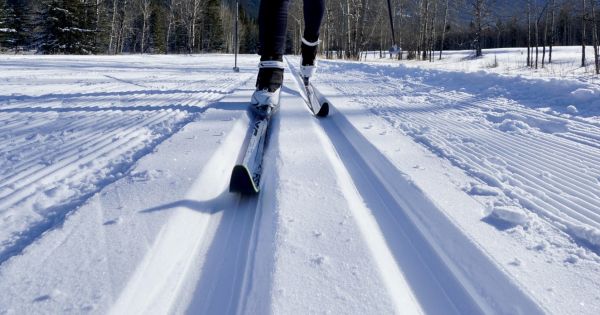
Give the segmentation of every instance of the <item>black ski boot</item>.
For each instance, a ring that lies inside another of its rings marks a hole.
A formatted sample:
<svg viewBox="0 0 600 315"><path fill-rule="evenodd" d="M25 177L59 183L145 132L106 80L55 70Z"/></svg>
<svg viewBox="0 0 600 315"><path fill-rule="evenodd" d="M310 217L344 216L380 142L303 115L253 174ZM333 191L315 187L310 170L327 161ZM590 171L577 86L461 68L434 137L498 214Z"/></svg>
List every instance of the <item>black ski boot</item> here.
<svg viewBox="0 0 600 315"><path fill-rule="evenodd" d="M266 58L261 58L261 62L259 64L259 71L256 84L256 89L251 98L251 109L254 114L260 117L264 117L269 116L274 113L279 109L279 103L281 87L283 82L284 66L281 55L276 57Z"/></svg>

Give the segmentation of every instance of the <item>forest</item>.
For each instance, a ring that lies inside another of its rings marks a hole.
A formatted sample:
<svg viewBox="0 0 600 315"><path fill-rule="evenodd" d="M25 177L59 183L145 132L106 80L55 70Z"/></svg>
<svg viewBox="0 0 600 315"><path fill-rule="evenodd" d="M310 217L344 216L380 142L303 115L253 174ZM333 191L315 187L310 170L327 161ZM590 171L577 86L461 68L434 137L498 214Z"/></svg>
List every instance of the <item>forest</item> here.
<svg viewBox="0 0 600 315"><path fill-rule="evenodd" d="M379 51L383 54L393 46L401 51L395 58L422 59L432 61L442 57L442 50L472 49L476 57L486 48L515 47L528 47L527 64L532 67L552 61L552 47L559 45L582 45L582 65L587 61L593 62L598 73L599 13L597 0L528 0L512 1L490 0L331 0L326 2L326 11L321 34L321 52L328 58L360 59L364 51ZM257 14L258 0L237 1L229 0L0 0L0 50L10 52L32 51L43 54L112 54L135 53L168 54L175 53L234 52L236 8L238 13L239 53L256 53L258 39ZM299 51L303 21L301 0L291 0L288 22L288 53L295 53ZM585 45L594 46L595 56L585 56Z"/></svg>

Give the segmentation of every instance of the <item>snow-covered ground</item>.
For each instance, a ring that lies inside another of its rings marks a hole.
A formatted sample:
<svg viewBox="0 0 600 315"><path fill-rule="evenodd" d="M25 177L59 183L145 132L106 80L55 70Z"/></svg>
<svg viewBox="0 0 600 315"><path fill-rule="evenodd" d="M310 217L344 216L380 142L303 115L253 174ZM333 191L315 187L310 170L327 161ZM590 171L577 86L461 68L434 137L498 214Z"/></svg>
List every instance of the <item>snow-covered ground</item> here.
<svg viewBox="0 0 600 315"><path fill-rule="evenodd" d="M245 109L253 88L257 56L241 56L241 73L232 72L232 56L223 55L201 56L104 56L80 57L0 56L0 314L43 313L248 313L289 313L570 314L596 314L600 312L600 89L593 76L512 75L506 71L479 71L476 65L446 62L422 63L322 61L316 87L333 107L329 118L317 119L309 115L293 75L298 58L290 58L280 113L273 119L265 157L263 192L252 198L228 193L229 174L242 149L251 119Z"/></svg>
<svg viewBox="0 0 600 315"><path fill-rule="evenodd" d="M441 69L466 72L484 71L484 72L531 77L557 78L600 83L600 77L595 75L593 46L586 46L586 67L581 67L581 46L553 46L552 63L548 63L549 53L550 48L546 47L545 63L542 67L542 47L539 47L538 62L538 69L526 67L527 48L508 48L484 49L482 58L474 59L474 50L444 51L439 61L439 51L436 51L434 62L426 62L414 60L403 60L399 62L410 67L416 67L432 69ZM367 61L390 62L387 54L381 58L378 51L363 55ZM535 48L533 48L532 56L535 65Z"/></svg>

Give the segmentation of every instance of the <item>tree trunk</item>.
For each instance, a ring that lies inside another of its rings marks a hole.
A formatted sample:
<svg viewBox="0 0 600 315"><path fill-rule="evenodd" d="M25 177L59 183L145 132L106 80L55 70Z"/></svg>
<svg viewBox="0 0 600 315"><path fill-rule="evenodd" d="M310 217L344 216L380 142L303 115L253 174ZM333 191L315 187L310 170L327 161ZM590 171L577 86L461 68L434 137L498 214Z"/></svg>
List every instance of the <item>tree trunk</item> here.
<svg viewBox="0 0 600 315"><path fill-rule="evenodd" d="M547 35L548 23L548 12L546 12L546 17L544 21L544 31L542 39L543 50L542 55L542 59L541 61L542 67L543 69L545 64L546 48Z"/></svg>
<svg viewBox="0 0 600 315"><path fill-rule="evenodd" d="M438 7L437 8L438 1L435 1L434 4L433 11L431 14L431 22L430 20L431 28L430 43L428 48L429 52L429 61L432 62L434 61L434 48L436 35L435 30L435 17L437 13Z"/></svg>
<svg viewBox="0 0 600 315"><path fill-rule="evenodd" d="M529 67L533 66L531 64L531 5L530 1L528 1L527 6L527 22L528 26L527 43L527 66Z"/></svg>
<svg viewBox="0 0 600 315"><path fill-rule="evenodd" d="M429 15L429 0L425 0L424 13L424 21L423 32L421 48L422 52L422 58L421 56L422 61L427 59L428 43L428 39Z"/></svg>
<svg viewBox="0 0 600 315"><path fill-rule="evenodd" d="M586 0L582 0L582 7L583 5L582 14L582 19L581 44L582 49L581 56L581 67L585 67L586 57L585 53L586 48L585 46L586 26L586 18L585 20L586 12Z"/></svg>
<svg viewBox="0 0 600 315"><path fill-rule="evenodd" d="M536 21L535 26L535 69L538 69L538 64L539 46L539 17Z"/></svg>
<svg viewBox="0 0 600 315"><path fill-rule="evenodd" d="M145 44L146 44L146 38L148 34L149 24L149 20L151 12L151 5L150 7L151 1L149 0L143 0L142 5L142 18L143 20L141 44L141 53L145 53L145 52L147 48Z"/></svg>
<svg viewBox="0 0 600 315"><path fill-rule="evenodd" d="M595 5L594 0L592 0L591 3L592 25L592 33L594 50L594 54L595 68L596 74L600 74L600 62L598 36L597 19L595 11Z"/></svg>
<svg viewBox="0 0 600 315"><path fill-rule="evenodd" d="M555 37L556 33L555 26L555 0L552 0L551 7L552 12L551 13L551 33L549 46L549 50L548 63L552 63L552 58L553 46L555 42Z"/></svg>
<svg viewBox="0 0 600 315"><path fill-rule="evenodd" d="M443 24L441 36L440 50L439 53L439 60L443 59L442 58L442 55L445 38L446 29L447 25L448 12L449 0L446 0L445 3L444 19Z"/></svg>
<svg viewBox="0 0 600 315"><path fill-rule="evenodd" d="M476 0L474 4L475 6L474 10L475 16L475 37L474 41L476 53L475 56L480 58L482 55L482 47L481 43L482 39L482 24L484 4L484 0Z"/></svg>
<svg viewBox="0 0 600 315"><path fill-rule="evenodd" d="M173 0L169 2L169 13L167 30L166 37L166 52L164 53L168 54L169 52L170 44L171 32L173 27L174 19Z"/></svg>
<svg viewBox="0 0 600 315"><path fill-rule="evenodd" d="M109 54L115 54L116 50L115 48L114 50L114 41L116 36L117 36L116 32L117 32L116 24L117 6L117 0L113 0L113 8L111 22L111 34L109 40Z"/></svg>

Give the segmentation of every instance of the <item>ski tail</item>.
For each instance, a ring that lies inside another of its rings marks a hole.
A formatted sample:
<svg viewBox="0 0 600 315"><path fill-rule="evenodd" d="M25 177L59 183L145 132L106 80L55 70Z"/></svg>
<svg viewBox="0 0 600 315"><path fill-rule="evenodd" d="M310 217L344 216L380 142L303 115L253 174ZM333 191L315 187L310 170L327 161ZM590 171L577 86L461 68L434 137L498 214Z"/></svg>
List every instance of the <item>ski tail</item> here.
<svg viewBox="0 0 600 315"><path fill-rule="evenodd" d="M244 165L236 165L233 169L230 182L230 192L237 192L243 194L257 194L259 191L259 187L256 186L256 183L249 169Z"/></svg>
<svg viewBox="0 0 600 315"><path fill-rule="evenodd" d="M299 76L301 77L307 99L307 104L309 108L314 115L318 117L324 117L328 116L329 112L329 105L327 101L322 101L316 92L313 86L308 77Z"/></svg>

